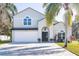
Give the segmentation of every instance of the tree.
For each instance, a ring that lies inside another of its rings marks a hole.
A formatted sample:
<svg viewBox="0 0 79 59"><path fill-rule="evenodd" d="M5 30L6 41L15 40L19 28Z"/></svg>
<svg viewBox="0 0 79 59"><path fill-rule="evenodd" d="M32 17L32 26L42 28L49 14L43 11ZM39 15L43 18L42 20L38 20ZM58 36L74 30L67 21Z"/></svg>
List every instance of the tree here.
<svg viewBox="0 0 79 59"><path fill-rule="evenodd" d="M0 3L0 34L4 34L9 35L10 31L11 27L12 29L12 23L11 25L12 21L13 15L15 15L17 11L17 10L16 6L12 3Z"/></svg>
<svg viewBox="0 0 79 59"><path fill-rule="evenodd" d="M64 47L67 47L67 40L69 39L68 36L68 34L69 36L72 35L72 33L70 28L72 27L72 16L73 12L72 14L72 8L70 7L76 8L74 9L78 10L79 13L78 5L79 7L79 4L75 4L63 3L65 4L57 3L44 3L43 7L45 8L46 12L45 11L45 16L47 24L48 25L50 26L52 23L54 19L55 21L55 18L59 12L62 7L65 9L65 13L64 17L65 21L65 42L64 40L65 44ZM70 35L68 33L70 32L71 34ZM68 28L69 28L69 29L68 30ZM69 30L70 30L71 31L69 31Z"/></svg>
<svg viewBox="0 0 79 59"><path fill-rule="evenodd" d="M64 17L65 23L64 21L65 25L65 39L64 43L65 41L64 47L67 47L68 38L70 41L70 36L72 36L72 16L73 14L71 8L70 8L68 3L65 3L64 5L65 13Z"/></svg>

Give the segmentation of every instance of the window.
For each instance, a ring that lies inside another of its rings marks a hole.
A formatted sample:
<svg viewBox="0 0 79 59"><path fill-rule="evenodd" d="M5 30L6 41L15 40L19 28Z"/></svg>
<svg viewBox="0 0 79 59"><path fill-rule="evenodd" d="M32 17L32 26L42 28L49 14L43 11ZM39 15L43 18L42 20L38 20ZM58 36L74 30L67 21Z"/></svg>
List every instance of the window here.
<svg viewBox="0 0 79 59"><path fill-rule="evenodd" d="M31 25L31 18L27 17L24 19L24 25Z"/></svg>
<svg viewBox="0 0 79 59"><path fill-rule="evenodd" d="M28 19L28 25L31 25L31 19Z"/></svg>
<svg viewBox="0 0 79 59"><path fill-rule="evenodd" d="M27 25L27 19L24 19L24 25Z"/></svg>
<svg viewBox="0 0 79 59"><path fill-rule="evenodd" d="M63 33L63 39L65 39L65 33Z"/></svg>

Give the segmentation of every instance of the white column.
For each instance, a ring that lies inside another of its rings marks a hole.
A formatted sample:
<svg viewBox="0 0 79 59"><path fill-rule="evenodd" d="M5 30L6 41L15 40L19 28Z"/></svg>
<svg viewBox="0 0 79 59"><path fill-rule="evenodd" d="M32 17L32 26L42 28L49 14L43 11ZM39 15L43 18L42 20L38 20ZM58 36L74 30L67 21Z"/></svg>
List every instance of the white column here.
<svg viewBox="0 0 79 59"><path fill-rule="evenodd" d="M53 26L50 26L49 29L49 39L53 39Z"/></svg>

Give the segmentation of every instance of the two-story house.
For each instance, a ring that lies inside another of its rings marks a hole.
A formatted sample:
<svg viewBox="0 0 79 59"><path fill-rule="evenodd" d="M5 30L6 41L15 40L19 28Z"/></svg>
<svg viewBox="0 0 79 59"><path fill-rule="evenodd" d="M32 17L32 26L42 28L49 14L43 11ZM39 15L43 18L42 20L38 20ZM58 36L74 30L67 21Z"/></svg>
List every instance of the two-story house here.
<svg viewBox="0 0 79 59"><path fill-rule="evenodd" d="M19 42L38 42L40 40L42 42L47 42L50 40L48 39L53 39L56 33L57 34L59 32L64 31L64 27L63 23L59 23L61 22L57 23L56 20L54 23L55 25L53 30L53 26L48 27L46 26L46 22L44 16L45 15L29 7L20 12L15 15L13 21L12 36L12 41L13 43L17 42L21 43ZM58 26L61 25L60 27Z"/></svg>

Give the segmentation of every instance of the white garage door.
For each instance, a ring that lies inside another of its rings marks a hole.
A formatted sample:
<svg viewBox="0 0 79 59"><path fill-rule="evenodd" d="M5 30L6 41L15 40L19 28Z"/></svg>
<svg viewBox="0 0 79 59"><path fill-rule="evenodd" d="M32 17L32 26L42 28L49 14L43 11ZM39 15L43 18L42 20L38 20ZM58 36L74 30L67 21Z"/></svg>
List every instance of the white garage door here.
<svg viewBox="0 0 79 59"><path fill-rule="evenodd" d="M12 33L12 42L38 42L38 39L37 41L38 37L38 33L37 30L13 30Z"/></svg>

